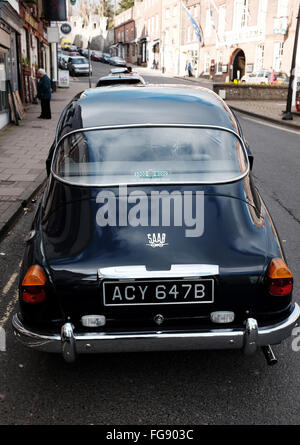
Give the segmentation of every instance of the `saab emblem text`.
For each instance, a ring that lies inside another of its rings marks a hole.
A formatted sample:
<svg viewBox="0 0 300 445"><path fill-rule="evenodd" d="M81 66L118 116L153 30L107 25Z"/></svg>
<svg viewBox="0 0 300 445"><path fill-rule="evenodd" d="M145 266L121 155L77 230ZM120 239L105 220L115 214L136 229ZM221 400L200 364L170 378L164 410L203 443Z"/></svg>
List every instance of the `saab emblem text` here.
<svg viewBox="0 0 300 445"><path fill-rule="evenodd" d="M166 240L166 234L164 233L160 233L156 234L154 233L152 234L147 234L148 240L150 242L145 245L152 247L153 248L160 247L160 248L165 246L169 244L165 242Z"/></svg>

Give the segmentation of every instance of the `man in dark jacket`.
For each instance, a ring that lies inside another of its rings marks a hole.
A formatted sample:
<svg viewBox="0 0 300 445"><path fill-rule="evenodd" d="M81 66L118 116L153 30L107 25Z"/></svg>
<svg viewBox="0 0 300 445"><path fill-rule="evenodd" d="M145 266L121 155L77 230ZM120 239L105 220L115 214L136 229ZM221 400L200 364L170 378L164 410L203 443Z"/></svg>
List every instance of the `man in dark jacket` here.
<svg viewBox="0 0 300 445"><path fill-rule="evenodd" d="M51 119L51 111L50 107L51 93L51 82L44 69L39 69L37 73L37 75L40 79L37 86L37 96L39 100L40 98L41 104L41 114L38 118L45 119Z"/></svg>

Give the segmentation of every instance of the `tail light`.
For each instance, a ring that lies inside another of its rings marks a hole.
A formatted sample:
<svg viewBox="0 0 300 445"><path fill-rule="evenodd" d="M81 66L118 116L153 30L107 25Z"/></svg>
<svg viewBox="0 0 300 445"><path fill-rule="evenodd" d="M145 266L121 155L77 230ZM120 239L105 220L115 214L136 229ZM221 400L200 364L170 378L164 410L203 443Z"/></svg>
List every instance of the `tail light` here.
<svg viewBox="0 0 300 445"><path fill-rule="evenodd" d="M32 265L28 270L22 282L21 288L23 300L28 303L40 303L44 301L46 297L45 287L46 283L46 276L44 271L42 267L38 265Z"/></svg>
<svg viewBox="0 0 300 445"><path fill-rule="evenodd" d="M293 289L293 276L290 270L282 258L276 258L271 261L268 270L268 288L271 295L278 296L283 296L287 295L291 293Z"/></svg>

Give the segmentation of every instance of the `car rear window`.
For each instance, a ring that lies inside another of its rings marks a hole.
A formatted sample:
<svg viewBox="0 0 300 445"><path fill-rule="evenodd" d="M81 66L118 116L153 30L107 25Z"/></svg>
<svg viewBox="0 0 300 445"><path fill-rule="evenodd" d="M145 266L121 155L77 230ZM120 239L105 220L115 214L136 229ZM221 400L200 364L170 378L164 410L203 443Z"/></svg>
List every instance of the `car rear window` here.
<svg viewBox="0 0 300 445"><path fill-rule="evenodd" d="M78 58L72 58L71 61L73 64L86 64L87 62L85 58L80 58L80 57Z"/></svg>
<svg viewBox="0 0 300 445"><path fill-rule="evenodd" d="M130 128L83 131L69 134L58 144L52 167L54 174L65 181L80 185L108 185L150 183L206 183L227 182L235 180L247 171L248 163L245 152L240 143L239 138L229 131L210 128L150 127L134 127Z"/></svg>
<svg viewBox="0 0 300 445"><path fill-rule="evenodd" d="M103 79L99 80L96 86L99 87L109 86L111 85L130 84L141 84L142 82L137 78L124 78L120 77L122 78L117 78Z"/></svg>

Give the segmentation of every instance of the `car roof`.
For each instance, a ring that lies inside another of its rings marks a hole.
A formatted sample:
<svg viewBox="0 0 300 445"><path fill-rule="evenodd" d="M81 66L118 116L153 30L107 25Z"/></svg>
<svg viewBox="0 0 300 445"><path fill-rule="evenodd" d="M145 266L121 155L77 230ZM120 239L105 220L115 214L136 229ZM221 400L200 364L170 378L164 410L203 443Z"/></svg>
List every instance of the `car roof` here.
<svg viewBox="0 0 300 445"><path fill-rule="evenodd" d="M110 80L114 79L118 80L118 79L122 81L122 80L126 81L127 80L136 79L142 82L143 80L140 76L136 74L126 73L122 74L124 73L113 74L113 73L106 76L101 77L98 81L106 80Z"/></svg>
<svg viewBox="0 0 300 445"><path fill-rule="evenodd" d="M103 126L139 124L193 124L224 127L238 132L236 120L226 103L214 92L206 88L198 86L161 84L162 85L139 85L139 89L131 86L118 86L88 89L77 95L69 106L71 119L65 119L67 128L62 130L64 134L78 129Z"/></svg>

